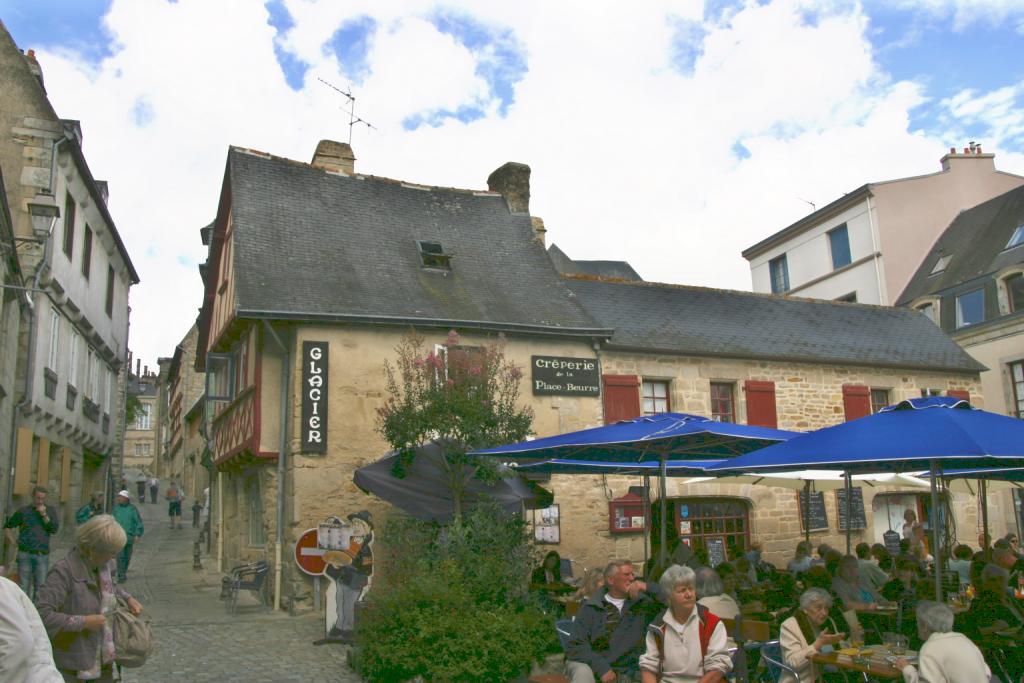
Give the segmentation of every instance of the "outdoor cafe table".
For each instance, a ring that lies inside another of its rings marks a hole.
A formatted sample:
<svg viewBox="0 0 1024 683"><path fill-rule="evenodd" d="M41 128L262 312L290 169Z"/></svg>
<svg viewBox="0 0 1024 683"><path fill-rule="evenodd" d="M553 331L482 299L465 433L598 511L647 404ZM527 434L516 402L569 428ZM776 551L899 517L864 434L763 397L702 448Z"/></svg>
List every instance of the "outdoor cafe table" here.
<svg viewBox="0 0 1024 683"><path fill-rule="evenodd" d="M809 659L817 664L834 666L842 670L860 672L881 680L896 680L902 678L902 672L896 668L885 659L891 653L882 646L869 647L862 650L870 650L872 655L864 661L855 661L853 657L836 651L828 653L819 653L810 655ZM902 657L912 661L917 656L916 652L908 650Z"/></svg>

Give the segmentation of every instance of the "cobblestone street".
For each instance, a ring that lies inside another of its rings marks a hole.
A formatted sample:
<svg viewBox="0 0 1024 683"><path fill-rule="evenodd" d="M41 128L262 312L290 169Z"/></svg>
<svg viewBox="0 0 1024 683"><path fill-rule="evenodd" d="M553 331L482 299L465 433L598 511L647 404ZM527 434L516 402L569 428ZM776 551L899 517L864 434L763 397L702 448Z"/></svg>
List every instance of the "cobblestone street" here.
<svg viewBox="0 0 1024 683"><path fill-rule="evenodd" d="M283 612L268 613L246 594L239 602L238 614L229 615L219 597L219 580L215 558L203 557L204 570L192 569L192 545L198 533L187 524L182 530L168 530L165 503L138 505L146 526L146 534L135 550L126 588L141 601L152 618L157 648L144 668L126 670L123 679L129 683L159 683L179 681L232 681L265 682L290 681L356 683L361 679L345 664L347 646L335 645L312 646L313 641L323 636L324 624L322 613L292 617Z"/></svg>

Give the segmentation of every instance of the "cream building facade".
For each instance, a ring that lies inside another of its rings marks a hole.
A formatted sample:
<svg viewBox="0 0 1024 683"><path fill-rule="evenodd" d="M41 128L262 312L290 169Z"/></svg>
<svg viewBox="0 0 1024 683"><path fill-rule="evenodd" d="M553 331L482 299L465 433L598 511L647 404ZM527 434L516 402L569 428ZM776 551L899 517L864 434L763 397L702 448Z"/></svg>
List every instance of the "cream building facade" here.
<svg viewBox="0 0 1024 683"><path fill-rule="evenodd" d="M6 77L0 96L0 159L15 237L24 240L19 252L24 284L30 288L21 320L17 380L9 400L14 404L14 434L9 448L14 460L13 477L5 481L4 503L14 507L26 501L33 484L48 484L66 529L73 529L73 512L92 491L101 490L114 479L111 463L119 461L123 395L119 390L127 358L128 292L139 279L107 207L107 183L94 179L84 154L82 130L77 121L59 118L47 98L41 69L32 52L23 54L0 24L0 68ZM33 229L33 214L47 211L52 218L48 230L37 234Z"/></svg>
<svg viewBox="0 0 1024 683"><path fill-rule="evenodd" d="M141 471L150 474L157 474L156 457L158 452L160 411L158 389L158 376L142 366L138 361L136 372L128 376L127 395L135 398L139 403L133 420L127 423L124 435L124 461L123 466L125 470Z"/></svg>
<svg viewBox="0 0 1024 683"><path fill-rule="evenodd" d="M351 148L325 140L309 164L236 148L230 149L217 219L204 237L210 252L202 271L206 293L199 323L196 369L207 373L208 444L215 469L213 513L217 552L223 567L242 560L267 559L274 566L282 603L309 599L312 584L291 559L297 537L325 518L368 509L379 522L396 510L359 490L351 481L354 470L379 458L389 449L375 429L378 410L385 402L384 365L410 327L425 336L428 345L442 344L454 328L463 346L480 346L504 335L506 356L524 370L522 398L534 411L533 431L542 436L588 427L648 412L681 411L788 429L811 429L872 412L876 405L928 393L977 393L980 367L935 326L913 311L605 278L595 274L561 275L545 251L541 220L529 215L529 167L506 163L488 178L488 191L427 187L356 173ZM741 547L762 540L769 560L783 561L801 536L795 493L784 489L718 484L688 485L673 480L668 491L680 535L686 521L696 544L717 533ZM609 504L642 482L635 477L553 477L548 483L560 508L560 539L553 549L591 567L617 556L644 558L643 533L612 528ZM535 358L593 359L596 369L583 396L535 392ZM322 399L327 423L317 420L324 452L308 439L312 423L303 419L305 346L312 341L325 351L318 360L329 377ZM971 501L953 499L961 536L968 539L976 524ZM839 543L833 506L829 526L812 537ZM882 494L863 492L870 520ZM871 523L854 538L872 538ZM912 494L898 504L920 504Z"/></svg>

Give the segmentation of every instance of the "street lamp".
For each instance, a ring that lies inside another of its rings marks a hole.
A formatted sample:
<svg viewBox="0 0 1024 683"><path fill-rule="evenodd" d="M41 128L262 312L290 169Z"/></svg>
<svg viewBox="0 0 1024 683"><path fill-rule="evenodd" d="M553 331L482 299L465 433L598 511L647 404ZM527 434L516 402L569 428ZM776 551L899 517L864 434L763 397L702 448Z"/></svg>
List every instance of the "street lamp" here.
<svg viewBox="0 0 1024 683"><path fill-rule="evenodd" d="M56 204L52 195L43 193L38 193L32 202L28 202L28 208L31 218L33 235L40 242L44 242L50 235L60 214L59 208Z"/></svg>

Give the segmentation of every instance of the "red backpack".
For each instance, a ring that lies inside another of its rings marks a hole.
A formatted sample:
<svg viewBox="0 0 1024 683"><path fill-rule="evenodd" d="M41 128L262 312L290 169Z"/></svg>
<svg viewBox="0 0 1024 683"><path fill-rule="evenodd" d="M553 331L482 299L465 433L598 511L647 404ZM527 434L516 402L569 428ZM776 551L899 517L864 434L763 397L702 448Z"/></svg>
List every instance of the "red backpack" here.
<svg viewBox="0 0 1024 683"><path fill-rule="evenodd" d="M704 605L696 604L699 623L699 636L703 669L703 660L706 658L710 639L720 619L712 613ZM667 630L667 625L664 621L664 616L660 616L648 627L654 636L658 647L660 659L660 668L664 668L665 654L665 638Z"/></svg>

